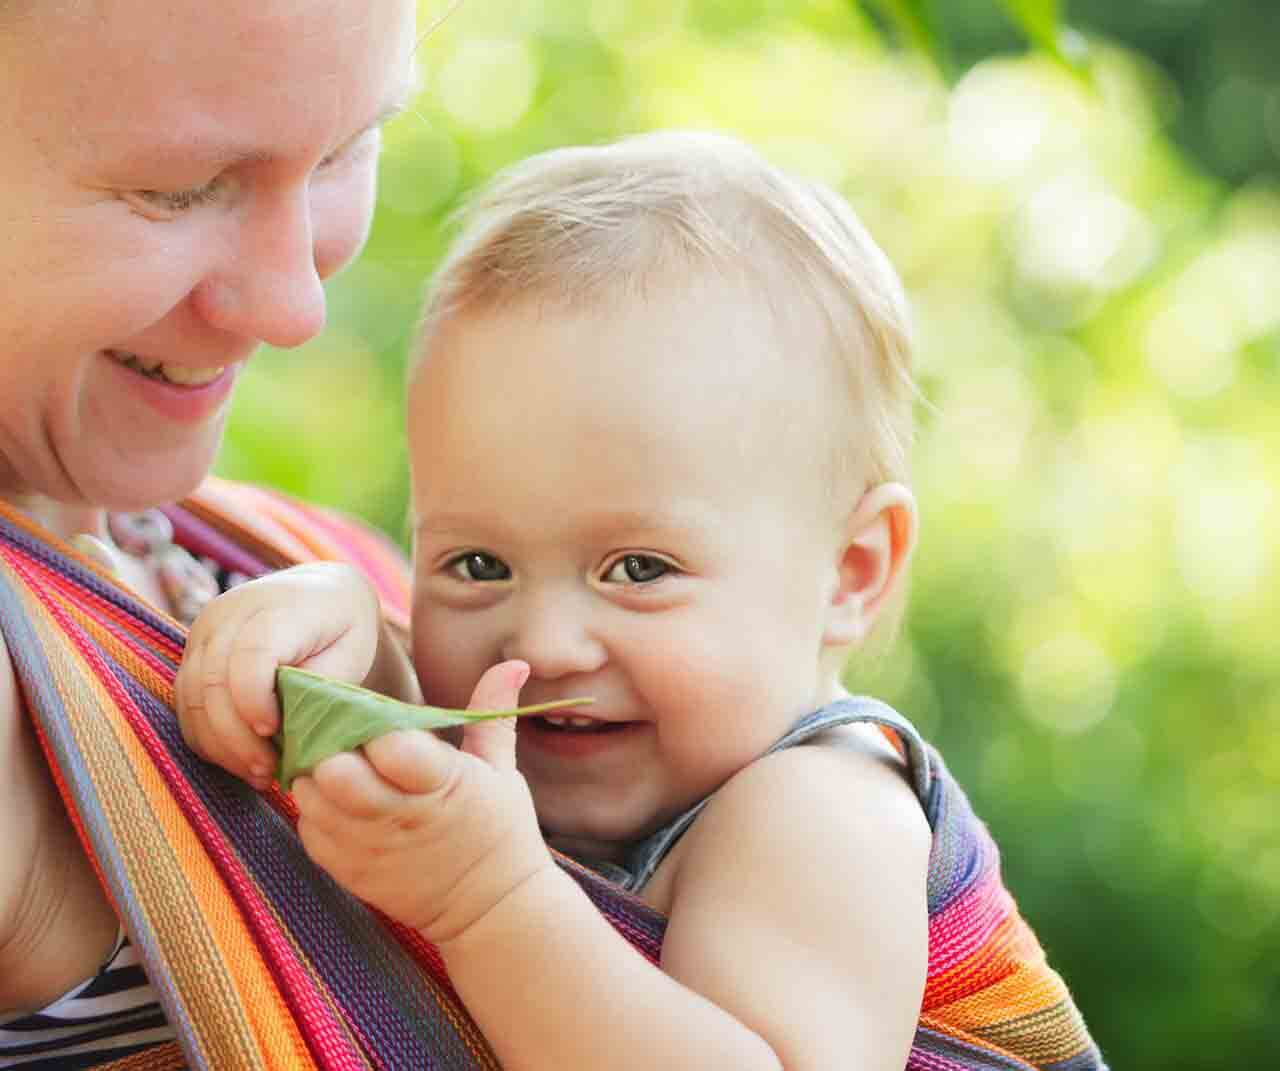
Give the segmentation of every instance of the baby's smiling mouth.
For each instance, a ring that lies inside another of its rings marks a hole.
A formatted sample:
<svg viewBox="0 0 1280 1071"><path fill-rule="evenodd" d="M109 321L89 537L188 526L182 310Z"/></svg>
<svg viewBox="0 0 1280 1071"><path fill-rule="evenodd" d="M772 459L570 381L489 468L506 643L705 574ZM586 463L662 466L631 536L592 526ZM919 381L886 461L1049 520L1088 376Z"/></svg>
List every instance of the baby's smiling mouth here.
<svg viewBox="0 0 1280 1071"><path fill-rule="evenodd" d="M104 351L113 361L146 377L180 387L200 387L208 385L220 377L226 369L226 365L194 367L171 364L142 357L128 351L109 349Z"/></svg>

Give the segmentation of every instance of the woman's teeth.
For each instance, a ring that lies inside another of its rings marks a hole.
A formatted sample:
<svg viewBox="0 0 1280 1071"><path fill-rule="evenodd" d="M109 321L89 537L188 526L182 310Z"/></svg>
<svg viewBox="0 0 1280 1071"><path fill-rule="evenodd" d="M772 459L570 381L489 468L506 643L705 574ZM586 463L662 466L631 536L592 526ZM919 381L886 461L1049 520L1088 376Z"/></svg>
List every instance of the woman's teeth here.
<svg viewBox="0 0 1280 1071"><path fill-rule="evenodd" d="M191 367L178 365L168 365L159 361L145 360L134 354L123 351L107 350L108 354L119 363L147 377L182 386L204 386L216 380L224 371L226 366Z"/></svg>

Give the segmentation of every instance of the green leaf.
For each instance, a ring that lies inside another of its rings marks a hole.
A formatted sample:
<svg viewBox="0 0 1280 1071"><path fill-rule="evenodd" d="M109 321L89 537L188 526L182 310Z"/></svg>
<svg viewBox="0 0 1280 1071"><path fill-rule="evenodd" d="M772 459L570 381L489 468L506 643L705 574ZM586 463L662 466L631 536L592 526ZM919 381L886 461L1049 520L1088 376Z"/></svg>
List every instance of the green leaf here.
<svg viewBox="0 0 1280 1071"><path fill-rule="evenodd" d="M1060 0L1000 0L1003 6L1033 44L1047 53L1061 64L1078 74L1085 73L1086 67L1083 54L1078 44L1072 49L1067 42L1081 40L1075 35L1068 36L1060 16Z"/></svg>
<svg viewBox="0 0 1280 1071"><path fill-rule="evenodd" d="M902 36L914 47L931 58L942 74L950 81L953 65L932 0L873 0L874 4L897 25Z"/></svg>
<svg viewBox="0 0 1280 1071"><path fill-rule="evenodd" d="M282 712L282 725L274 740L280 755L277 778L286 792L295 778L306 773L330 756L357 748L371 740L392 731L407 729L433 730L504 717L528 715L591 703L591 698L568 699L499 711L478 711L411 705L349 683L332 680L295 667L281 666L277 672L277 686Z"/></svg>

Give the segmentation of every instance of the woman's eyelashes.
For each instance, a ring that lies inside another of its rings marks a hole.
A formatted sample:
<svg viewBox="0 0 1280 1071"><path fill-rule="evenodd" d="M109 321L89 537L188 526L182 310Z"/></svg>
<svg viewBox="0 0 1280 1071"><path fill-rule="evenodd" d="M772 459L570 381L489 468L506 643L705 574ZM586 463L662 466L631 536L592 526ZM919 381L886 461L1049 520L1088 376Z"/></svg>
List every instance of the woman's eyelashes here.
<svg viewBox="0 0 1280 1071"><path fill-rule="evenodd" d="M159 213L162 218L173 218L222 199L229 181L226 174L219 174L204 184L179 190L145 189L132 190L126 195L151 213ZM358 155L360 151L380 144L380 132L376 128L365 132L324 157L316 165L312 174L327 171Z"/></svg>
<svg viewBox="0 0 1280 1071"><path fill-rule="evenodd" d="M218 199L222 189L222 180L220 176L201 186L172 191L145 189L132 191L131 196L142 202L144 207L170 216L177 216L196 208L212 203Z"/></svg>

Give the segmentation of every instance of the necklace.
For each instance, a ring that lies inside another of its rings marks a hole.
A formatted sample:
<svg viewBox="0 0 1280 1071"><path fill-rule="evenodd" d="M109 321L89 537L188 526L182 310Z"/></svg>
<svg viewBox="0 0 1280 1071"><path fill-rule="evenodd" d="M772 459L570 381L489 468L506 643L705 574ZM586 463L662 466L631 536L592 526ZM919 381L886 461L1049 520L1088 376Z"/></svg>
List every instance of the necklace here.
<svg viewBox="0 0 1280 1071"><path fill-rule="evenodd" d="M199 559L174 542L174 529L169 519L159 508L130 513L110 513L107 518L109 541L88 533L79 533L71 541L75 547L118 578L122 575L120 554L127 554L141 561L162 592L174 617L189 626L197 615L221 590L217 564L211 559ZM246 579L237 573L226 577L226 587Z"/></svg>

